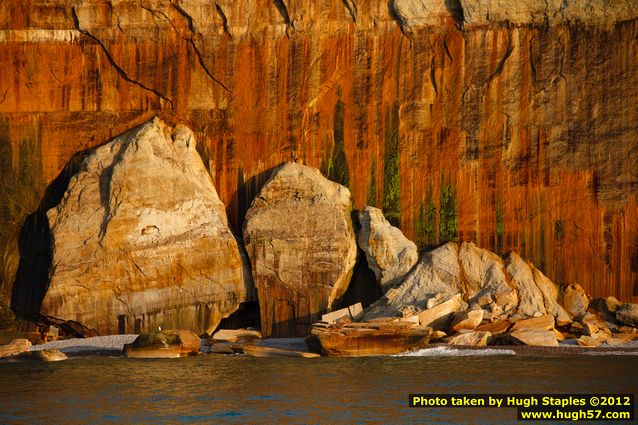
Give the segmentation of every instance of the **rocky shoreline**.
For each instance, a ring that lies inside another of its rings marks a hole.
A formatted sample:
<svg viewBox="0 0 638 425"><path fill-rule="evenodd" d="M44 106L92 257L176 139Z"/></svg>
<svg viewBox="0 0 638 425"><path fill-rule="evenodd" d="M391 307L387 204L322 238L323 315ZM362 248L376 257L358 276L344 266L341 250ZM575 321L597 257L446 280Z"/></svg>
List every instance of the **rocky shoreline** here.
<svg viewBox="0 0 638 425"><path fill-rule="evenodd" d="M517 345L503 345L486 347L464 346L451 346L447 344L439 343L430 344L425 350L413 352L402 353L401 356L455 356L512 355L532 357L586 355L627 355L638 356L638 342L633 342L619 346L581 347L573 344L563 343L556 347L527 346ZM98 356L122 356L124 346L134 341L137 335L112 335L103 337L81 338L75 338L50 342L29 347L30 352L44 350L58 350L70 358ZM310 353L303 338L267 338L251 342L252 345L268 349L274 349L291 352L303 352ZM202 339L202 354L215 355L210 346L205 344L209 341ZM13 358L6 358L2 360L8 361ZM235 352L232 354L243 354Z"/></svg>
<svg viewBox="0 0 638 425"><path fill-rule="evenodd" d="M31 299L25 304L39 303L38 320L44 338L77 336L90 337L74 350L91 352L95 335L138 334L123 347L129 357L180 357L200 353L215 340L213 352L271 356L295 354L254 343L263 337L305 337L310 352L331 356L368 356L402 354L442 343L452 347L542 346L559 348L565 352L577 352L568 343L586 347L621 347L638 339L638 304L625 303L613 297L593 298L576 282L553 283L540 269L513 251L500 256L469 241L452 240L422 252L377 208L368 206L356 211L349 188L326 178L318 169L289 161L274 169L245 214L241 239L232 233L223 204L197 150L193 132L181 124L173 127L155 118L86 153L81 166L74 171L59 203L46 211L52 241L48 283L41 300ZM228 329L227 317L235 328L242 326L241 314L251 302L258 307L257 330ZM114 335L95 351L121 351L119 340ZM38 293L33 288L15 287L15 295ZM291 350L305 356L306 350Z"/></svg>

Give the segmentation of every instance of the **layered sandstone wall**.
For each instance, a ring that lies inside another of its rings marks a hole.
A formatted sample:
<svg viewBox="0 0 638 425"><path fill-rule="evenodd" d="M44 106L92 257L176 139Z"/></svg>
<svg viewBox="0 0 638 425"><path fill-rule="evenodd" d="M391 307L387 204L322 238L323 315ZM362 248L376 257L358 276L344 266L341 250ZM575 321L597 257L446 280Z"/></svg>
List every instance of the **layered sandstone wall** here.
<svg viewBox="0 0 638 425"><path fill-rule="evenodd" d="M157 114L169 122L182 122L192 128L235 230L271 168L293 158L318 168L350 189L357 209L368 203L384 208L386 216L422 247L455 238L474 241L480 246L500 253L515 248L558 283L579 282L594 296L615 295L626 300L638 295L638 9L635 1L467 1L258 0L254 1L156 0L5 0L0 5L0 239L3 289L8 290L17 264L17 235L26 215L37 208L47 185L58 175L75 152L100 144Z"/></svg>

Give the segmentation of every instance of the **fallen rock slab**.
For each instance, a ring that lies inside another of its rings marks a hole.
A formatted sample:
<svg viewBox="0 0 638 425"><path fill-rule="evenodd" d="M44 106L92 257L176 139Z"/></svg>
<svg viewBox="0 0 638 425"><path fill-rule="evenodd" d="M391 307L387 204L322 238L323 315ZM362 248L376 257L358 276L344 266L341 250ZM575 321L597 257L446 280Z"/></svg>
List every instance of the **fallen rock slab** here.
<svg viewBox="0 0 638 425"><path fill-rule="evenodd" d="M15 339L8 344L0 346L0 358L3 358L13 356L29 350L32 344L28 339Z"/></svg>
<svg viewBox="0 0 638 425"><path fill-rule="evenodd" d="M525 328L527 329L521 329L515 330L510 333L510 336L513 341L524 345L535 346L558 346L558 342L554 334L553 330L535 329Z"/></svg>
<svg viewBox="0 0 638 425"><path fill-rule="evenodd" d="M512 283L518 293L519 301L517 312L522 317L531 317L538 313L545 314L546 310L543 294L536 284L534 278L533 272L529 265L515 252L510 252L505 263L507 273L510 275Z"/></svg>
<svg viewBox="0 0 638 425"><path fill-rule="evenodd" d="M458 259L458 244L450 242L424 254L416 265L404 278L400 285L388 290L380 299L365 310L362 319L367 321L379 317L385 317L410 316L428 307L428 302L434 298L448 299L456 294L460 294L462 289L461 270ZM408 315L408 310L413 313Z"/></svg>
<svg viewBox="0 0 638 425"><path fill-rule="evenodd" d="M360 302L350 306L328 313L322 315L321 321L326 322L335 322L342 318L346 317L352 320L356 320L361 314L363 310L362 304Z"/></svg>
<svg viewBox="0 0 638 425"><path fill-rule="evenodd" d="M509 312L517 307L519 301L517 291L508 281L504 268L502 259L494 253L478 247L473 242L462 242L459 248L459 260L463 273L463 287L464 297L472 307L478 306L493 313Z"/></svg>
<svg viewBox="0 0 638 425"><path fill-rule="evenodd" d="M491 333L487 331L471 331L468 332L457 334L447 338L446 342L450 345L473 346L487 346L488 342L491 337Z"/></svg>
<svg viewBox="0 0 638 425"><path fill-rule="evenodd" d="M542 272L535 267L531 266L535 283L543 295L544 304L546 311L554 317L557 326L564 326L569 325L572 321L570 316L566 310L558 303L559 293L559 287L542 273Z"/></svg>
<svg viewBox="0 0 638 425"><path fill-rule="evenodd" d="M124 345L124 354L127 357L140 358L174 358L197 354L200 349L200 337L193 332L186 330L162 330L164 331L140 334L133 343Z"/></svg>
<svg viewBox="0 0 638 425"><path fill-rule="evenodd" d="M502 334L506 332L509 328L511 324L508 320L500 320L495 322L485 324L477 327L476 330L479 331L486 331L490 332L493 336Z"/></svg>
<svg viewBox="0 0 638 425"><path fill-rule="evenodd" d="M555 320L553 316L549 314L544 315L540 316L522 320L515 322L512 327L512 331L527 329L547 330L548 331L554 328L555 324Z"/></svg>
<svg viewBox="0 0 638 425"><path fill-rule="evenodd" d="M574 283L563 288L562 297L562 304L564 308L572 317L576 318L586 311L589 305L589 298L583 288L578 284Z"/></svg>
<svg viewBox="0 0 638 425"><path fill-rule="evenodd" d="M460 294L456 294L448 300L429 309L423 311L418 314L419 322L422 326L426 326L430 327L434 330L445 330L449 328L453 313L468 307L467 305L463 300Z"/></svg>
<svg viewBox="0 0 638 425"><path fill-rule="evenodd" d="M313 358L320 357L320 355L315 353L291 350L254 345L244 344L239 345L234 343L231 348L236 354L244 354L256 357L266 357L270 358L275 357L292 357Z"/></svg>
<svg viewBox="0 0 638 425"><path fill-rule="evenodd" d="M66 355L58 349L42 349L44 350L30 351L24 352L17 355L17 359L21 360L36 361L43 361L47 362L60 361L68 359Z"/></svg>
<svg viewBox="0 0 638 425"><path fill-rule="evenodd" d="M255 330L245 329L223 329L216 332L215 333L212 338L215 341L235 342L241 340L249 340L263 338L260 332Z"/></svg>
<svg viewBox="0 0 638 425"><path fill-rule="evenodd" d="M432 332L431 328L404 322L380 322L376 323L354 323L341 326L313 326L311 333L312 339L307 343L311 350L317 345L321 353L328 356L349 356L353 357L395 354L424 348L428 343Z"/></svg>
<svg viewBox="0 0 638 425"><path fill-rule="evenodd" d="M590 336L584 335L580 336L576 341L579 346L584 347L598 347L603 343L601 342L604 342L599 339Z"/></svg>
<svg viewBox="0 0 638 425"><path fill-rule="evenodd" d="M483 319L484 314L484 310L480 309L476 309L474 310L467 310L455 313L454 314L451 326L452 329L457 332L464 329L473 330L477 328L480 324Z"/></svg>

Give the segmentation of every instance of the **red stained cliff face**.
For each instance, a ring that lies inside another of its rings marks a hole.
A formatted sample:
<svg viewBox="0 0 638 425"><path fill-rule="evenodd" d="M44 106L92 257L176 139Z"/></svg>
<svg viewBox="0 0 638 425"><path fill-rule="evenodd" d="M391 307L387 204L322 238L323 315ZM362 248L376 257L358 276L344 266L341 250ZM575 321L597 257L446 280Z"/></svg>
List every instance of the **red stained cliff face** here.
<svg viewBox="0 0 638 425"><path fill-rule="evenodd" d="M36 209L45 189L76 152L99 144L156 115L170 122L183 122L195 131L200 150L235 228L272 167L294 158L316 167L330 163L345 170L357 209L371 202L396 216L404 233L424 247L454 237L500 253L515 248L558 283L578 282L593 296L614 295L625 300L638 300L638 11L628 2L600 18L595 14L577 24L569 9L563 15L504 11L492 22L473 2L444 1L429 11L410 8L410 1L373 2L350 0L291 1L253 1L9 0L0 5L0 201L0 246L11 258L17 234L26 214ZM5 259L3 288L8 290L11 271Z"/></svg>

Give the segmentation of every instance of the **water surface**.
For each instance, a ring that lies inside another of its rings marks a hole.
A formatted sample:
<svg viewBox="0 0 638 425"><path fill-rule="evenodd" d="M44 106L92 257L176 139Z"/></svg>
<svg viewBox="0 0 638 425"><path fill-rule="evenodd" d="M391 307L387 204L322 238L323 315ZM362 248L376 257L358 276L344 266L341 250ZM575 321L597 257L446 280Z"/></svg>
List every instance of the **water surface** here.
<svg viewBox="0 0 638 425"><path fill-rule="evenodd" d="M461 357L456 356L292 359L256 358L244 356L205 355L180 359L145 360L110 357L78 357L55 363L0 362L0 424L49 423L72 424L148 423L161 424L184 423L379 423L516 423L516 411L512 409L467 408L463 409L416 409L408 407L408 393L556 393L633 392L637 389L638 365L637 356L580 355L572 356L529 357L520 355Z"/></svg>

